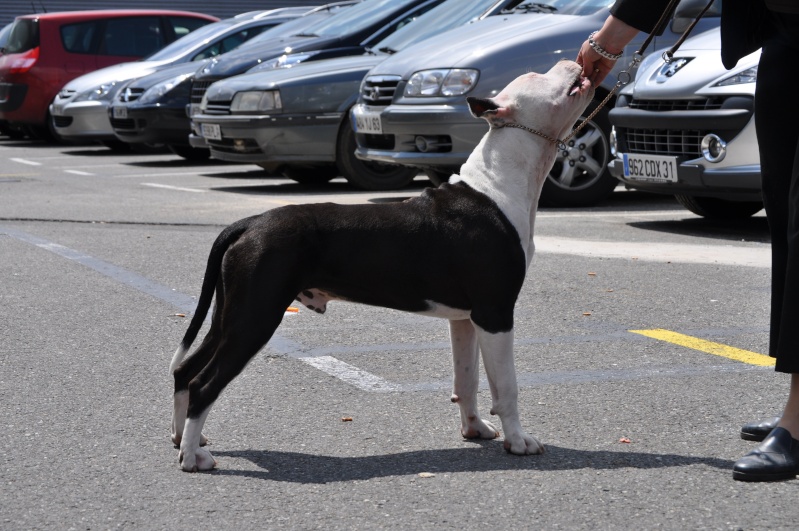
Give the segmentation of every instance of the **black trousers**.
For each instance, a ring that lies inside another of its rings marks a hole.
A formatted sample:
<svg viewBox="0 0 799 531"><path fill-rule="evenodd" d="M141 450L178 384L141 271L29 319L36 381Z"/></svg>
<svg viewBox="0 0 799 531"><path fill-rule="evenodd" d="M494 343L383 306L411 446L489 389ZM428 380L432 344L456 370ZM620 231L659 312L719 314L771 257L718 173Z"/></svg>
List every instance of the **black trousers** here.
<svg viewBox="0 0 799 531"><path fill-rule="evenodd" d="M776 371L788 373L799 373L799 156L799 50L799 15L771 13L775 29L764 44L758 70L755 101L755 118L761 163L763 198L771 235L772 255L772 275L769 355L776 358Z"/></svg>

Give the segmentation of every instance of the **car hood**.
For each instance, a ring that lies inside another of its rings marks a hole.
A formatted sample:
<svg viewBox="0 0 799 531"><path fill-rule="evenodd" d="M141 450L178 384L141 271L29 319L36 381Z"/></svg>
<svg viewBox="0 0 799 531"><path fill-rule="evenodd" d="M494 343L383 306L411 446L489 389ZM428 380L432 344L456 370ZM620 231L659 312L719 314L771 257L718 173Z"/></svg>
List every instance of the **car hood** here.
<svg viewBox="0 0 799 531"><path fill-rule="evenodd" d="M231 99L236 92L251 90L267 90L281 87L294 86L308 82L316 78L329 76L332 83L338 74L349 77L355 75L361 78L373 67L381 61L385 60L385 55L364 55L337 58L298 64L291 68L283 68L239 75L216 82L209 87L207 93L209 99L216 100Z"/></svg>
<svg viewBox="0 0 799 531"><path fill-rule="evenodd" d="M73 90L79 93L85 91L90 90L104 84L126 82L133 79L150 74L167 63L164 61L139 61L118 64L107 67L85 74L74 79L64 86L64 90Z"/></svg>
<svg viewBox="0 0 799 531"><path fill-rule="evenodd" d="M301 37L293 36L280 39L261 46L248 47L241 50L235 50L217 57L213 60L198 74L198 78L205 77L213 78L228 77L243 73L263 61L279 57L285 54L325 49L334 46L341 38L337 37Z"/></svg>
<svg viewBox="0 0 799 531"><path fill-rule="evenodd" d="M456 28L413 45L391 56L375 68L370 74L385 75L400 75L407 79L412 72L429 68L466 67L479 68L482 64L491 62L493 58L489 56L496 50L505 49L515 41L538 41L544 33L548 35L564 31L564 25L573 24L584 19L590 20L589 25L594 21L594 16L582 16L547 14L518 14L492 16L474 23ZM528 57L520 56L516 58L520 65L528 63ZM574 48L582 44L583 39L573 43Z"/></svg>
<svg viewBox="0 0 799 531"><path fill-rule="evenodd" d="M687 40L674 55L673 60L667 64L662 58L662 50L653 53L641 66L634 84L623 91L624 94L630 94L639 99L693 99L697 95L705 96L729 94L754 93L754 83L732 85L719 87L715 85L720 81L758 64L760 54L759 50L741 59L734 69L728 70L721 63L719 30L710 30Z"/></svg>
<svg viewBox="0 0 799 531"><path fill-rule="evenodd" d="M170 66L156 71L148 75L135 79L127 85L130 88L136 88L147 89L157 84L180 75L188 74L192 74L202 67L205 62L190 62Z"/></svg>

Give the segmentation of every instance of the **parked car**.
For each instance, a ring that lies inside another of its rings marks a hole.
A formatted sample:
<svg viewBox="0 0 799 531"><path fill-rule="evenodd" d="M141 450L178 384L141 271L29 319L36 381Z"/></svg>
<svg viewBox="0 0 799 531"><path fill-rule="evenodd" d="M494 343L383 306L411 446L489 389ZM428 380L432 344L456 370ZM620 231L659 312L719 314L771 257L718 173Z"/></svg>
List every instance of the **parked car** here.
<svg viewBox="0 0 799 531"><path fill-rule="evenodd" d="M376 66L364 79L358 104L351 111L357 142L356 156L365 160L399 164L420 168L435 182L441 182L457 171L487 130L485 123L471 117L465 96L488 97L495 95L517 76L530 71L545 72L559 59L574 59L586 36L601 26L608 14L608 0L550 0L532 5L531 9L545 14L533 18L520 14L487 18L470 27L458 28L406 49ZM605 170L610 157L608 137L610 130L607 106L559 154L542 192L541 204L565 206L594 204L607 196L619 182ZM703 0L682 0L664 33L654 39L654 47L671 45L706 4ZM596 95L586 114L594 109L613 87L618 71L628 68L628 60L618 60L612 73L596 91ZM714 9L698 23L697 31L719 26L719 10ZM625 58L631 56L646 36L641 34L624 49Z"/></svg>
<svg viewBox="0 0 799 531"><path fill-rule="evenodd" d="M206 90L213 83L221 79L244 73L253 68L268 69L293 66L303 62L363 54L368 49L444 0L365 0L359 4L326 20L320 22L269 46L247 46L225 56L223 60L213 61L195 75L192 87L191 102L191 115L195 114L199 109ZM189 140L193 146L208 148L203 137L194 128Z"/></svg>
<svg viewBox="0 0 799 531"><path fill-rule="evenodd" d="M131 144L167 144L173 152L187 159L203 159L209 156L207 148L200 150L192 148L189 143L190 119L187 113L193 74L211 59L174 65L162 68L156 72L136 79L120 87L108 111L112 129L117 140ZM352 1L329 4L312 9L302 16L262 32L242 45L244 47L266 45L298 32L357 3ZM216 56L214 60L221 60L236 51Z"/></svg>
<svg viewBox="0 0 799 531"><path fill-rule="evenodd" d="M467 5L461 0L447 0L373 46L365 55L315 61L283 68L252 72L221 80L211 85L205 95L199 114L193 116L194 127L202 131L214 159L254 163L273 172L280 171L285 175L301 183L325 182L341 174L354 186L365 189L392 189L404 186L419 173L416 169L390 164L364 162L354 156L355 140L349 118L349 110L357 98L361 81L370 68L407 46L477 19L496 14L519 4L524 0L474 0Z"/></svg>
<svg viewBox="0 0 799 531"><path fill-rule="evenodd" d="M49 106L61 87L74 78L99 68L148 56L157 50L200 27L219 20L215 17L198 13L168 10L97 10L48 13L16 17L0 60L0 119L16 129L25 129L36 135L49 136Z"/></svg>
<svg viewBox="0 0 799 531"><path fill-rule="evenodd" d="M615 157L609 165L610 173L630 188L674 195L681 204L698 215L713 218L738 218L751 216L762 209L760 163L754 120L754 96L760 50L744 58L729 72L721 63L719 30L713 30L686 40L668 64L656 53L641 65L634 83L623 90L610 114L613 125L612 147Z"/></svg>
<svg viewBox="0 0 799 531"><path fill-rule="evenodd" d="M68 140L99 141L108 144L118 144L108 117L108 108L119 87L126 82L149 74L165 66L203 60L228 52L267 29L296 18L309 11L309 7L298 7L249 12L205 26L177 40L150 56L140 61L122 63L97 70L73 79L61 89L50 107L55 132L61 138Z"/></svg>

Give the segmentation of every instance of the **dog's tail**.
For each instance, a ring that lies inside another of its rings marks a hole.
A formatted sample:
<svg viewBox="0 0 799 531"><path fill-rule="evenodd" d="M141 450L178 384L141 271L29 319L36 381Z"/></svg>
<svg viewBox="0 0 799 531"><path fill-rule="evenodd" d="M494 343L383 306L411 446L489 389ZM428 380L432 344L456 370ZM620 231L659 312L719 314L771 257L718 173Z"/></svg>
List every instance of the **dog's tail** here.
<svg viewBox="0 0 799 531"><path fill-rule="evenodd" d="M196 338L204 322L213 299L221 270L223 258L230 245L236 241L249 227L252 218L245 218L234 223L225 228L216 239L209 254L199 300L188 328L170 364L170 374L172 374L185 357Z"/></svg>

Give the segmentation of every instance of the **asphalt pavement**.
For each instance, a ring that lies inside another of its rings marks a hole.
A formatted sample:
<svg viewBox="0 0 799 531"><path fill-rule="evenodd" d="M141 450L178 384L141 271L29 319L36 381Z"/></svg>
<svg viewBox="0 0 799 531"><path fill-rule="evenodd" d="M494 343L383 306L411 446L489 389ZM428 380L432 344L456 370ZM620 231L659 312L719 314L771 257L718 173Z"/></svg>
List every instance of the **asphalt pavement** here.
<svg viewBox="0 0 799 531"><path fill-rule="evenodd" d="M213 472L182 473L169 435L172 383L167 369L198 297L209 246L222 228L236 219L287 204L327 201L350 203L397 201L421 193L428 182L420 177L406 190L370 194L351 189L342 178L310 189L252 166L215 162L192 164L166 153L118 153L99 146L63 146L0 139L0 529L473 529L797 529L799 481L753 484L732 481L731 465L754 445L737 437L741 423L778 414L787 392L787 378L774 372L768 361L769 243L764 214L735 223L704 220L682 209L673 199L621 190L599 206L581 209L541 209L536 224L538 254L530 269L516 311L516 357L522 425L548 447L545 455L521 457L504 453L501 440L471 441L460 438L458 408L450 402L451 366L446 322L437 319L335 301L323 317L303 308L287 314L277 334L224 393L211 412L205 430L219 467ZM489 418L490 396L484 378L479 396L481 412Z"/></svg>

